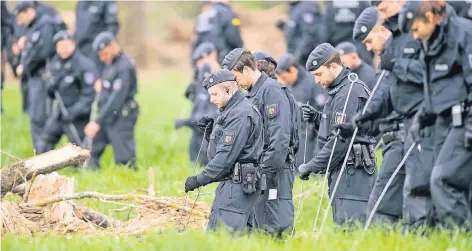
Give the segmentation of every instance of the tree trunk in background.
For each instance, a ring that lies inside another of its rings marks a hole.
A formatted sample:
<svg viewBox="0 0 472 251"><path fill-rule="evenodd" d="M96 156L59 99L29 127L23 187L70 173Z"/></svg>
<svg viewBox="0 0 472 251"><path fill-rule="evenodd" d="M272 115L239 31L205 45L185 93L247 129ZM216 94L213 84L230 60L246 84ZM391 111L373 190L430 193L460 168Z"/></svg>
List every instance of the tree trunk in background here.
<svg viewBox="0 0 472 251"><path fill-rule="evenodd" d="M144 1L123 1L119 3L119 9L120 15L124 15L124 18L120 18L121 23L121 27L119 37L122 47L126 47L126 53L135 60L136 65L139 67L146 67L147 63L146 52L147 51L143 50L146 38L146 14L147 5L152 2Z"/></svg>

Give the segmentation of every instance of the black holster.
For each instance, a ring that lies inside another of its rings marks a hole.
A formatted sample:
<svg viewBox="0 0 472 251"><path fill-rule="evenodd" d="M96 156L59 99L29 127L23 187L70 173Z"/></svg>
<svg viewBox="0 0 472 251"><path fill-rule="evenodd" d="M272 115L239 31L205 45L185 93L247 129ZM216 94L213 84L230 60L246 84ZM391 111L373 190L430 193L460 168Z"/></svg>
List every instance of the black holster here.
<svg viewBox="0 0 472 251"><path fill-rule="evenodd" d="M375 173L376 168L375 151L374 146L370 144L369 145L359 144L354 144L353 147L353 151L350 160L347 164L349 165L350 164L356 168L363 168L367 173L371 175L371 174Z"/></svg>
<svg viewBox="0 0 472 251"><path fill-rule="evenodd" d="M253 194L258 190L265 190L264 184L266 180L262 178L262 174L261 169L257 166L251 163L245 164L236 163L234 167L232 181L236 184L243 184L243 192L248 195Z"/></svg>

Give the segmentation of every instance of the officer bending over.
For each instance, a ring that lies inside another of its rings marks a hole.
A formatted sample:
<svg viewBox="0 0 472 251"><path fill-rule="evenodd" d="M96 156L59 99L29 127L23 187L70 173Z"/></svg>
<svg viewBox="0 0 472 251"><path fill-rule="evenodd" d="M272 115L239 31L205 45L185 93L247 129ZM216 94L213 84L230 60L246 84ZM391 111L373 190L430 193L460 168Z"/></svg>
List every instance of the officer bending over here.
<svg viewBox="0 0 472 251"><path fill-rule="evenodd" d="M48 62L46 75L48 95L58 102L53 112L49 117L41 137L42 143L38 153L46 152L53 149L65 132L71 142L80 146L85 136L84 129L90 118L91 106L94 99L95 93L93 86L98 76L94 62L76 49L76 44L71 35L65 30L56 33L53 40L56 45L56 50L57 54Z"/></svg>
<svg viewBox="0 0 472 251"><path fill-rule="evenodd" d="M430 180L431 197L436 215L436 223L445 228L464 228L468 230L472 230L472 215L468 195L472 177L472 111L470 107L472 103L472 96L470 92L472 85L472 42L471 21L455 15L447 15L446 10L446 3L442 1L407 1L400 12L399 23L403 32L412 32L414 38L422 41L422 52L420 56L424 77L425 100L423 108L419 110L410 129L411 137L421 145L421 129L434 124L435 129L434 134L434 162Z"/></svg>
<svg viewBox="0 0 472 251"><path fill-rule="evenodd" d="M36 9L36 4L31 1L21 1L16 4L14 11L17 20L17 24L26 28L26 33L18 40L18 50L21 51L21 55L19 64L16 68L16 74L27 81L28 97L28 111L30 118L30 128L34 148L38 153L40 150L40 136L42 132L50 111L51 103L49 102L45 83L42 77L45 71L46 63L54 54L54 50L53 37L56 23L49 15L41 15Z"/></svg>
<svg viewBox="0 0 472 251"><path fill-rule="evenodd" d="M136 69L134 64L130 58L123 52L114 38L113 34L109 32L101 32L95 39L93 45L94 49L99 55L101 61L106 64L101 76L102 82L102 89L99 94L98 103L98 115L89 122L85 128L85 133L89 138L93 138L93 142L90 159L88 163L88 167L99 167L99 160L107 144L111 144L113 149L116 163L126 165L135 168L136 146L134 136L134 129L139 111L137 103L134 98L137 92L137 84Z"/></svg>
<svg viewBox="0 0 472 251"><path fill-rule="evenodd" d="M261 163L263 172L266 177L268 190L259 199L254 208L255 212L255 225L266 232L280 237L284 231L292 225L294 213L292 194L295 166L295 158L299 145L298 132L300 125L300 114L297 103L286 87L257 69L256 61L251 52L238 47L230 52L223 61L222 66L232 71L239 86L249 92L245 95L262 112L265 131L264 140L264 150Z"/></svg>
<svg viewBox="0 0 472 251"><path fill-rule="evenodd" d="M362 109L370 94L367 86L361 81L347 68L342 65L339 53L335 51L334 47L327 43L323 43L313 50L306 64L306 69L314 75L317 82L328 90L328 97L322 113L305 105L302 116L309 121L320 124L318 138L319 151L316 156L307 163L299 166L300 179L307 180L312 172L317 173L326 172L331 152L333 151L332 161L328 169L329 175L328 183L329 187L329 196L334 197L332 207L335 224L351 224L355 221L364 221L367 204L376 176L376 166L373 148L374 139L361 133L356 137L351 152L347 152L351 138L339 138L334 149L334 140L337 136L333 126L351 120L356 113ZM340 173L345 155L350 154L344 173ZM342 175L335 194L332 194L338 175ZM352 84L352 89L349 93Z"/></svg>
<svg viewBox="0 0 472 251"><path fill-rule="evenodd" d="M261 175L259 163L263 149L263 124L261 115L258 109L252 104L250 100L246 99L236 84L234 75L229 70L218 70L210 75L203 83L211 98L211 102L217 106L220 112L216 120L203 119L200 124L204 128L211 133L208 150L209 163L200 174L188 177L185 183L185 193L214 182L220 182L217 187L208 225L208 230L214 230L221 226L226 228L230 231L240 231L245 230L250 215L263 187L260 187Z"/></svg>

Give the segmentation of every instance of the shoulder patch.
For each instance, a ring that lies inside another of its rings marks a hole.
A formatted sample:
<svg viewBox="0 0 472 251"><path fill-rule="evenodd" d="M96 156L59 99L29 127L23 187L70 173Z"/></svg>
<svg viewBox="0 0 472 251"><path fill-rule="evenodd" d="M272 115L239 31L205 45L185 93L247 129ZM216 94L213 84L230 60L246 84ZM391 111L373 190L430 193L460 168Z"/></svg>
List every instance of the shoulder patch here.
<svg viewBox="0 0 472 251"><path fill-rule="evenodd" d="M117 91L121 89L122 85L122 83L121 79L116 79L113 83L113 90Z"/></svg>
<svg viewBox="0 0 472 251"><path fill-rule="evenodd" d="M241 22L239 18L233 18L231 21L232 25L234 26L238 26L242 23Z"/></svg>
<svg viewBox="0 0 472 251"><path fill-rule="evenodd" d="M303 15L303 19L305 23L309 24L313 23L314 18L312 14L310 13L306 13Z"/></svg>
<svg viewBox="0 0 472 251"><path fill-rule="evenodd" d="M343 124L345 121L346 115L345 113L337 112L335 114L334 120L334 124Z"/></svg>
<svg viewBox="0 0 472 251"><path fill-rule="evenodd" d="M266 107L267 116L272 119L276 117L278 113L278 104L272 104Z"/></svg>
<svg viewBox="0 0 472 251"><path fill-rule="evenodd" d="M109 3L108 6L108 12L111 14L116 14L117 12L117 7L116 3Z"/></svg>
<svg viewBox="0 0 472 251"><path fill-rule="evenodd" d="M234 140L234 133L232 132L224 132L223 137L225 146L226 145L232 145Z"/></svg>
<svg viewBox="0 0 472 251"><path fill-rule="evenodd" d="M91 72L85 72L84 75L84 80L86 83L86 84L90 85L94 83L95 77L93 73Z"/></svg>
<svg viewBox="0 0 472 251"><path fill-rule="evenodd" d="M34 43L38 41L40 36L40 31L36 31L32 33L31 38L32 42Z"/></svg>

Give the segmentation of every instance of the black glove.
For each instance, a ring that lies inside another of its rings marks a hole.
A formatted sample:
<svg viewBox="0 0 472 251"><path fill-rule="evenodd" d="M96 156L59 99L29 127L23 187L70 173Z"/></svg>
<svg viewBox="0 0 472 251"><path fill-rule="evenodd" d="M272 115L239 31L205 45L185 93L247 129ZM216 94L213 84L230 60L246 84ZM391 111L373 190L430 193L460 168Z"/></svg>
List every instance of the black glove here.
<svg viewBox="0 0 472 251"><path fill-rule="evenodd" d="M420 142L421 138L425 135L422 134L422 129L428 126L429 126L433 125L436 119L436 115L425 112L423 108L421 108L416 114L413 119L412 125L410 127L409 131L409 135L414 142Z"/></svg>
<svg viewBox="0 0 472 251"><path fill-rule="evenodd" d="M190 100L194 100L195 95L197 87L197 84L195 82L191 82L187 87L184 94L186 98Z"/></svg>
<svg viewBox="0 0 472 251"><path fill-rule="evenodd" d="M286 22L287 21L283 20L280 19L276 21L275 25L278 29L283 31L285 27L286 23Z"/></svg>
<svg viewBox="0 0 472 251"><path fill-rule="evenodd" d="M371 106L369 106L364 114L361 113L363 112L358 112L353 118L354 123L359 127L363 125L362 124L368 121L372 120L376 118L379 112L378 109L375 108Z"/></svg>
<svg viewBox="0 0 472 251"><path fill-rule="evenodd" d="M381 57L381 61L379 67L381 69L387 70L388 71L392 71L395 63L396 59L391 53L384 53Z"/></svg>
<svg viewBox="0 0 472 251"><path fill-rule="evenodd" d="M320 112L318 111L313 107L307 104L303 104L305 105L302 105L302 112L303 120L306 121L311 122L315 122L317 117L318 115L319 117Z"/></svg>
<svg viewBox="0 0 472 251"><path fill-rule="evenodd" d="M345 139L350 138L353 136L356 126L354 123L345 123L341 124L337 124L332 127L334 127L336 136L342 138L340 139ZM336 132L339 130L339 133Z"/></svg>
<svg viewBox="0 0 472 251"><path fill-rule="evenodd" d="M205 139L209 140L210 136L212 132L214 121L215 120L207 115L205 115L198 121L197 125L203 133L204 132Z"/></svg>
<svg viewBox="0 0 472 251"><path fill-rule="evenodd" d="M189 193L187 192L192 191L200 187L200 185L197 180L197 177L195 176L191 176L187 178L185 184L185 193Z"/></svg>
<svg viewBox="0 0 472 251"><path fill-rule="evenodd" d="M55 99L55 95L54 93L58 88L58 81L54 81L54 78L51 76L47 74L45 74L46 84L47 92L49 97L53 99Z"/></svg>
<svg viewBox="0 0 472 251"><path fill-rule="evenodd" d="M298 169L300 173L299 179L300 178L302 180L309 180L309 177L312 171L308 167L306 164L301 164L298 168Z"/></svg>

